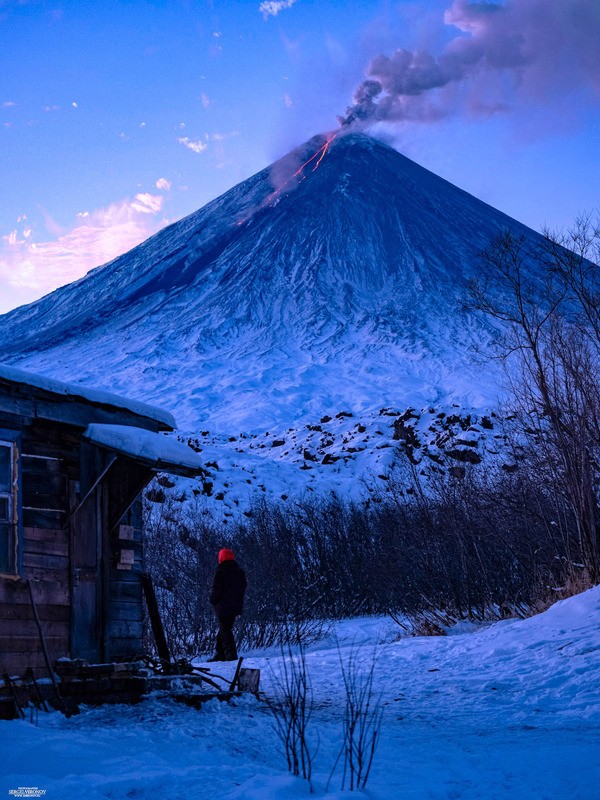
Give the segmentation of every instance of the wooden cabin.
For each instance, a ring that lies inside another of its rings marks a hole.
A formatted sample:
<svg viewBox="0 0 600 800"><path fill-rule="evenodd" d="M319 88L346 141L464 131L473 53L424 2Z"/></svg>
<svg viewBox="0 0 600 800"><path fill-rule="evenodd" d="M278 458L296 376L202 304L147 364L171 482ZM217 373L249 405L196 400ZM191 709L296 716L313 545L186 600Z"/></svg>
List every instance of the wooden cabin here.
<svg viewBox="0 0 600 800"><path fill-rule="evenodd" d="M142 595L143 549L141 492L158 471L190 476L203 472L199 455L164 433L175 429L175 421L169 413L138 402L76 385L69 385L0 364L0 674L19 675L31 666L38 676L47 676L40 633L40 627L52 663L62 657L84 659L91 663L130 660L142 654Z"/></svg>

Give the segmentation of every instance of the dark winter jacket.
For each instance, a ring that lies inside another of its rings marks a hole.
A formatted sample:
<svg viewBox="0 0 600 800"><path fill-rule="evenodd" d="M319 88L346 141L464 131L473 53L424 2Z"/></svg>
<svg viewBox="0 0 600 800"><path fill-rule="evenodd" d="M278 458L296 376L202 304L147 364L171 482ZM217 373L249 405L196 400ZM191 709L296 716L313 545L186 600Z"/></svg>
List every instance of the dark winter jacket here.
<svg viewBox="0 0 600 800"><path fill-rule="evenodd" d="M236 560L229 560L221 563L217 566L210 596L210 601L219 617L236 616L242 613L244 596L247 584L245 573Z"/></svg>

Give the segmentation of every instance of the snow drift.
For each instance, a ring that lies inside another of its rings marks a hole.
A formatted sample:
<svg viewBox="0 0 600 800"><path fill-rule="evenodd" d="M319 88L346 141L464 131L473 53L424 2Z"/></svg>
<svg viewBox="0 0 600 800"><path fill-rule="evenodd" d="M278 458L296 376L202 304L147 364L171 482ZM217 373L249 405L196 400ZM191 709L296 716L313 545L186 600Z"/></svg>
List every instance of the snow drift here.
<svg viewBox="0 0 600 800"><path fill-rule="evenodd" d="M368 671L376 652L376 687L381 691L385 718L366 793L375 800L458 798L465 800L589 800L597 795L600 767L597 755L600 745L600 586L557 604L543 614L524 621L504 621L475 632L393 641L396 628L390 620L365 618L340 623L336 630L344 660L352 649L364 675ZM203 800L288 800L309 796L307 782L289 775L266 705L251 696L231 705L211 701L197 711L156 696L136 706L104 706L65 720L59 713L40 714L38 727L26 721L0 722L3 764L0 786L4 794L21 787L45 791L48 798L169 800L202 796ZM344 701L337 644L333 637L310 648L307 657L316 705L309 730L312 744L319 744L314 764L315 796L338 800L352 795L340 792L340 770L334 775L328 794L323 791L341 744L341 717ZM270 694L283 657L276 650L246 655L246 665L262 669L262 689Z"/></svg>

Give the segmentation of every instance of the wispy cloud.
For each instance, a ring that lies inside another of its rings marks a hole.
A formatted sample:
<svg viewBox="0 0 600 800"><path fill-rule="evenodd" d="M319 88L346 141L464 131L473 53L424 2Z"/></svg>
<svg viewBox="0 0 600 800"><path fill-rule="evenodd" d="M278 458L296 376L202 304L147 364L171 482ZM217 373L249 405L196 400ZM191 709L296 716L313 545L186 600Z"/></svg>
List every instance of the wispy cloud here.
<svg viewBox="0 0 600 800"><path fill-rule="evenodd" d="M260 3L259 10L262 14L264 19L266 19L270 16L277 16L280 11L291 8L295 4L296 0L265 0Z"/></svg>
<svg viewBox="0 0 600 800"><path fill-rule="evenodd" d="M185 147L198 154L204 152L208 147L207 143L197 139L195 140L188 137L180 137L177 141L185 146Z"/></svg>
<svg viewBox="0 0 600 800"><path fill-rule="evenodd" d="M239 136L239 131L235 130L228 132L216 132L210 135L208 138L215 142L222 142Z"/></svg>
<svg viewBox="0 0 600 800"><path fill-rule="evenodd" d="M157 189L167 191L171 190L172 182L165 178L161 177L156 181L155 185Z"/></svg>
<svg viewBox="0 0 600 800"><path fill-rule="evenodd" d="M90 269L109 261L140 243L168 223L162 214L164 196L147 193L140 193L131 198L127 198L100 210L78 212L76 226L51 241L37 241L28 220L24 225L25 216L21 217L19 226L0 238L0 283L15 293L16 302L28 302L58 287L81 277Z"/></svg>

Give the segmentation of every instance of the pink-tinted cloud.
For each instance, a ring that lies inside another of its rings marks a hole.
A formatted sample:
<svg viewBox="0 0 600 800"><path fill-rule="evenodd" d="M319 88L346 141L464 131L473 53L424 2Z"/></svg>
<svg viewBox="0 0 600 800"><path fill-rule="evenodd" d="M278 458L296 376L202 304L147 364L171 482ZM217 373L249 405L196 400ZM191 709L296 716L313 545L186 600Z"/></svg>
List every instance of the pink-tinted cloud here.
<svg viewBox="0 0 600 800"><path fill-rule="evenodd" d="M345 126L373 120L431 122L454 113L462 112L481 116L509 110L519 103L554 103L557 97L586 94L597 101L600 97L600 4L597 0L507 0L503 3L454 0L444 16L443 24L454 28L458 32L440 54L400 49L391 55L379 55L372 60L367 70L367 79L354 91L353 104L339 120Z"/></svg>
<svg viewBox="0 0 600 800"><path fill-rule="evenodd" d="M23 226L23 216L20 227L0 237L0 282L10 290L14 289L20 302L32 300L58 287L81 277L90 269L109 261L138 244L163 227L167 223L162 214L164 197L147 193L139 193L133 198L128 198L104 208L89 212L85 211L77 213L77 225L51 241L37 241L29 223Z"/></svg>

